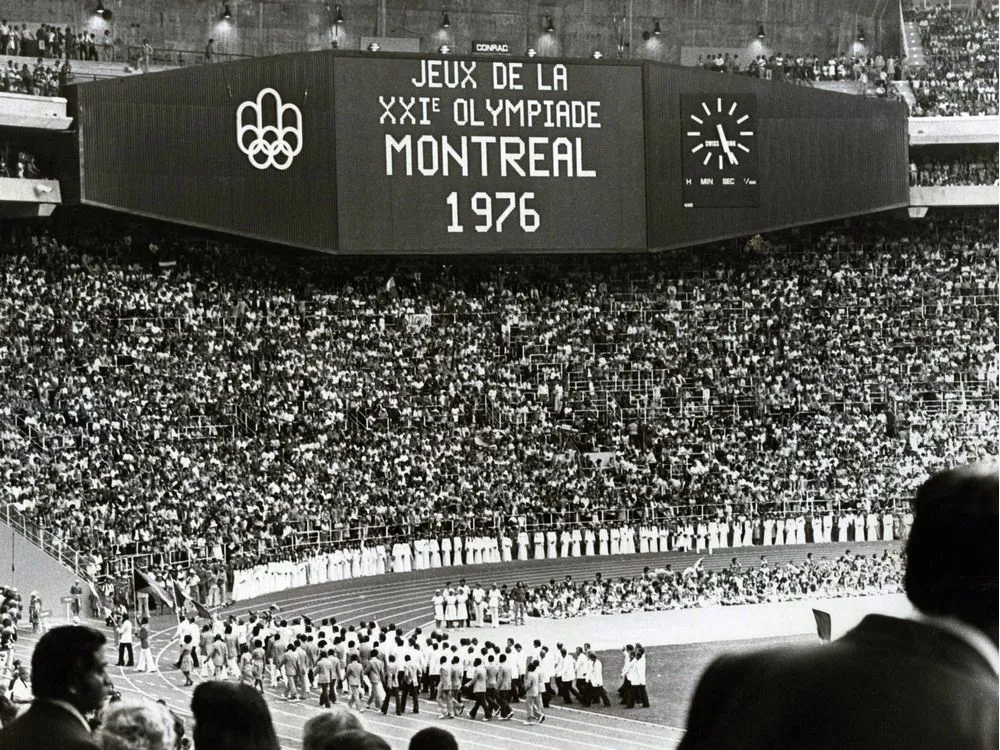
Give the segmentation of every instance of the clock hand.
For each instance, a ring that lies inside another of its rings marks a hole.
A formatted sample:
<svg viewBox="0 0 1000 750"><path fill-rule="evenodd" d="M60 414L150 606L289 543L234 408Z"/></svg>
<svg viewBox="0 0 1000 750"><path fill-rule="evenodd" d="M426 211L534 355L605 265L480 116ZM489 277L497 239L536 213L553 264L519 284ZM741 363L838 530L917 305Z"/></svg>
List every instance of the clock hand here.
<svg viewBox="0 0 1000 750"><path fill-rule="evenodd" d="M725 135L723 127L722 127L721 123L716 126L723 150L732 164L736 164L737 162L730 148Z"/></svg>

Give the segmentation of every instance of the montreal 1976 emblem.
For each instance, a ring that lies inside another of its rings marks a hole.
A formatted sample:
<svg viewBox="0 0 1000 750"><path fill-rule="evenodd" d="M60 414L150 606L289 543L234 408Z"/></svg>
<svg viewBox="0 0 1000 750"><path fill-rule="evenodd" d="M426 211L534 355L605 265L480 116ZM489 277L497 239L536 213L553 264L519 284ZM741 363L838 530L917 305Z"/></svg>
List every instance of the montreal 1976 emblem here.
<svg viewBox="0 0 1000 750"><path fill-rule="evenodd" d="M236 113L237 141L240 150L246 154L251 165L260 170L265 170L271 167L280 170L288 169L297 155L302 151L303 142L301 110L292 103L285 104L276 90L272 88L262 88L255 100L245 101L239 106Z"/></svg>

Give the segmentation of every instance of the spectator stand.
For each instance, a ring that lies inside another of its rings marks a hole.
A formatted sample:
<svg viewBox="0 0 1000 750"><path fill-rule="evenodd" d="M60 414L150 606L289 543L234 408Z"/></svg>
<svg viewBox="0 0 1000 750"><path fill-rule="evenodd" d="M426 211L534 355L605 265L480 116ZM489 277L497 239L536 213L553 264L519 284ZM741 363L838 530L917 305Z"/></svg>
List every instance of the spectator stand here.
<svg viewBox="0 0 1000 750"><path fill-rule="evenodd" d="M914 116L973 116L998 114L997 56L1000 45L999 15L996 8L968 10L937 5L931 8L909 9L903 16L909 29L914 23L919 31L922 57L917 56L917 64L908 67L906 74L912 88L916 104L910 113Z"/></svg>
<svg viewBox="0 0 1000 750"><path fill-rule="evenodd" d="M996 402L995 367L996 222L990 215L962 213L923 224L866 222L793 231L751 240L745 247L639 259L602 258L599 266L550 258L441 266L383 260L355 267L304 254L281 256L92 230L79 221L61 241L31 234L0 254L8 289L3 304L0 371L13 396L7 421L32 437L20 458L0 460L6 498L73 548L95 550L94 572L113 572L114 557L161 551L165 566L205 556L254 567L304 532L303 545L325 544L322 533L339 529L370 539L484 537L523 528L547 534L561 523L590 527L677 523L688 516L755 524L763 515L892 510L932 466L989 454L996 423L977 406ZM598 467L580 454L614 455Z"/></svg>

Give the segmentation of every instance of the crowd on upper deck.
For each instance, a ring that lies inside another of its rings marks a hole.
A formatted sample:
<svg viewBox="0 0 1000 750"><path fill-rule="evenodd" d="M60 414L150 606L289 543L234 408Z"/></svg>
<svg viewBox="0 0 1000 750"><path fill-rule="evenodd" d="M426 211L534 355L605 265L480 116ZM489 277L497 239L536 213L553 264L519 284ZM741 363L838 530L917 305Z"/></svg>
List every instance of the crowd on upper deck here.
<svg viewBox="0 0 1000 750"><path fill-rule="evenodd" d="M907 20L918 23L926 65L912 68L908 74L916 99L916 106L910 114L917 116L997 115L998 111L998 72L997 61L1000 17L995 7L989 10L952 10L940 4L930 8L907 11Z"/></svg>
<svg viewBox="0 0 1000 750"><path fill-rule="evenodd" d="M0 254L0 372L7 396L0 405L0 495L67 546L95 553L97 567L119 553L204 554L257 559L302 539L305 530L354 539L506 531L653 519L664 525L689 514L724 518L807 506L877 509L906 499L921 476L939 465L991 454L996 434L996 218L974 211L920 224L870 223L757 237L744 251L700 249L698 254L606 259L600 265L560 260L330 263L326 259L107 233L81 223L61 234L41 231L6 242Z"/></svg>
<svg viewBox="0 0 1000 750"><path fill-rule="evenodd" d="M936 155L921 155L909 164L909 181L911 186L947 186L996 185L1000 176L996 147L967 148L959 155L940 156Z"/></svg>

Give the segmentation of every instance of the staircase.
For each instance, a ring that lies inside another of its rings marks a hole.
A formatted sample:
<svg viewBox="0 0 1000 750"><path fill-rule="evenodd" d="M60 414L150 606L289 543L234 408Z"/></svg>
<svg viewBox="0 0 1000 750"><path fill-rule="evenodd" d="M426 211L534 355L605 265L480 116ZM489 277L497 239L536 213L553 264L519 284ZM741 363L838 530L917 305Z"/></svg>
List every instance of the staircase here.
<svg viewBox="0 0 1000 750"><path fill-rule="evenodd" d="M0 507L0 557L9 568L0 575L0 583L18 588L26 605L29 592L36 591L41 595L44 610L49 611L52 624L64 624L67 612L66 604L60 600L68 594L75 577L87 582L91 591L95 589L82 563L80 554L67 546L51 534L30 521L8 502ZM80 615L89 617L89 611L83 610Z"/></svg>
<svg viewBox="0 0 1000 750"><path fill-rule="evenodd" d="M916 105L916 99L909 81L895 81L891 83L896 92L906 103L908 107L911 113Z"/></svg>
<svg viewBox="0 0 1000 750"><path fill-rule="evenodd" d="M906 59L906 65L912 67L923 67L927 64L918 24L912 21L904 21L903 27L903 48Z"/></svg>

